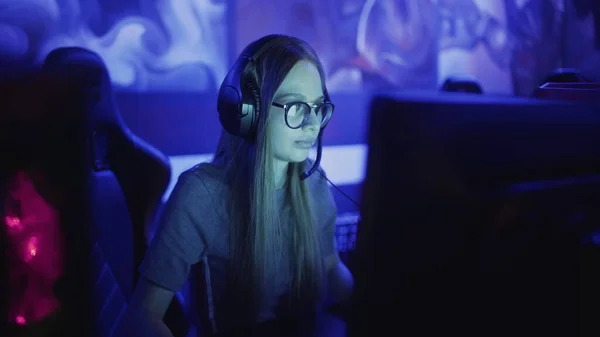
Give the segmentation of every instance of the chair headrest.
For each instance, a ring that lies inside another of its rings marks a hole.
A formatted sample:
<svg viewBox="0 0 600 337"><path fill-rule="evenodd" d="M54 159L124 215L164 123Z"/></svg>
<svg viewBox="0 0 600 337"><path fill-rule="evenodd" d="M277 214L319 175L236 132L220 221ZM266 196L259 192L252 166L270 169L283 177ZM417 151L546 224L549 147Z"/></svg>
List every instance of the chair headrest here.
<svg viewBox="0 0 600 337"><path fill-rule="evenodd" d="M580 83L587 82L587 80L580 70L573 68L559 68L555 70L545 79L543 84L551 82L556 83Z"/></svg>
<svg viewBox="0 0 600 337"><path fill-rule="evenodd" d="M125 128L118 112L109 74L106 65L99 55L89 50L79 47L62 47L54 50L48 54L42 66L42 71L46 76L57 77L66 82L75 94L82 99L87 121L88 131L94 130L102 126L115 125L121 128Z"/></svg>
<svg viewBox="0 0 600 337"><path fill-rule="evenodd" d="M469 93L482 94L483 91L480 85L475 78L467 77L448 77L444 82L441 88L442 91L449 92L464 92Z"/></svg>

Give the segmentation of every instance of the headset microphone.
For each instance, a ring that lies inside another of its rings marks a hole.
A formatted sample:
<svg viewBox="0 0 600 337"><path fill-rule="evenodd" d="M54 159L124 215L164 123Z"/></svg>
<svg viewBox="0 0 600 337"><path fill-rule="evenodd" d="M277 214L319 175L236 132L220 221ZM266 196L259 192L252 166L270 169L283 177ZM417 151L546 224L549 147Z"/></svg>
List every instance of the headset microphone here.
<svg viewBox="0 0 600 337"><path fill-rule="evenodd" d="M307 171L301 174L300 177L301 180L304 180L309 177L315 172L317 171L320 165L321 158L322 154L322 136L323 130L322 128L318 135L317 146L317 155L312 167ZM326 176L322 170L318 170L319 174L333 187L340 193L353 203L358 209L361 206L351 197L335 184Z"/></svg>
<svg viewBox="0 0 600 337"><path fill-rule="evenodd" d="M318 168L320 164L322 153L322 137L323 129L321 129L318 136L317 143L317 154L316 159L311 168L300 175L300 180L304 180L311 176Z"/></svg>

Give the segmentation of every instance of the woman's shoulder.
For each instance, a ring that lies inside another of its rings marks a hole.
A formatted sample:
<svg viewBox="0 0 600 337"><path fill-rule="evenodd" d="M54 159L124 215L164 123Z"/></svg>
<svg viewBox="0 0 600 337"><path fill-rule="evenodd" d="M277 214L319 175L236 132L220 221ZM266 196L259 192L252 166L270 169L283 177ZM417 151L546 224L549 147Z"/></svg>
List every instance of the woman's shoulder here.
<svg viewBox="0 0 600 337"><path fill-rule="evenodd" d="M197 180L199 180L207 186L220 185L224 183L225 173L225 169L208 162L198 164L193 167L182 173L181 177L184 179L189 179L189 177L193 177Z"/></svg>
<svg viewBox="0 0 600 337"><path fill-rule="evenodd" d="M202 199L208 196L214 197L219 195L225 185L224 182L224 169L216 166L211 163L200 163L180 174L179 178L174 190L175 198L180 199L196 199L200 198Z"/></svg>
<svg viewBox="0 0 600 337"><path fill-rule="evenodd" d="M169 203L173 205L172 207L179 208L184 207L190 216L196 219L198 223L203 222L207 219L211 219L211 227L209 230L214 231L217 226L213 225L223 216L223 208L224 200L227 200L226 185L224 182L224 169L209 163L201 163L185 171L180 175L177 183L169 199Z"/></svg>

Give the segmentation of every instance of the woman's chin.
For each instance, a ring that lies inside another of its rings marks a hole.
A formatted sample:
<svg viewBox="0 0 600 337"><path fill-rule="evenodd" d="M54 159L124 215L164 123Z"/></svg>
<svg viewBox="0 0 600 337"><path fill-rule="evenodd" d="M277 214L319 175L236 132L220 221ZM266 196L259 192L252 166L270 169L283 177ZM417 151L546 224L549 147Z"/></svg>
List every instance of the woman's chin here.
<svg viewBox="0 0 600 337"><path fill-rule="evenodd" d="M285 156L276 156L279 160L284 161L290 163L299 163L305 161L308 157L310 149L292 149L292 150L286 153Z"/></svg>
<svg viewBox="0 0 600 337"><path fill-rule="evenodd" d="M297 149L291 154L290 159L291 159L290 162L297 163L305 161L308 157L310 149Z"/></svg>

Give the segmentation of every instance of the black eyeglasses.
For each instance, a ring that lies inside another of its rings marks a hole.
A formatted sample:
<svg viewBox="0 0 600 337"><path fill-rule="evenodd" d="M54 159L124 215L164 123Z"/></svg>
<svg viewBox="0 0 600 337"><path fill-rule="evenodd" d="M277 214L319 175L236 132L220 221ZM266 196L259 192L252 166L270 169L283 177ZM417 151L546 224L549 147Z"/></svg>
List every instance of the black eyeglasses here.
<svg viewBox="0 0 600 337"><path fill-rule="evenodd" d="M303 127L309 122L312 111L314 109L318 120L320 121L320 127L322 128L327 125L327 124L331 118L335 106L330 102L326 101L312 106L305 102L299 101L281 104L274 102L271 104L276 107L283 108L285 111L285 121L288 127L292 129L297 129Z"/></svg>

